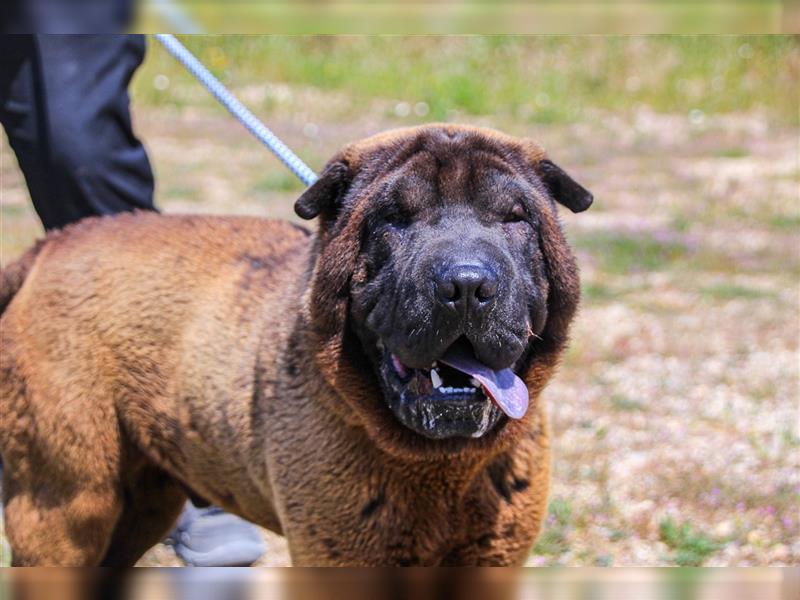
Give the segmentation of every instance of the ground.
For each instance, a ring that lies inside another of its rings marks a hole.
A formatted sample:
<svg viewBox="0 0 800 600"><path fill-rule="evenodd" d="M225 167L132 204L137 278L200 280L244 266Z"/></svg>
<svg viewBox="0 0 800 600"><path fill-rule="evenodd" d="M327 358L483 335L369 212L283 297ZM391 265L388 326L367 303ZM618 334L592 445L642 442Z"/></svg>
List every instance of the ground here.
<svg viewBox="0 0 800 600"><path fill-rule="evenodd" d="M388 128L438 118L494 126L512 134L537 137L555 160L595 193L595 206L581 215L563 214L563 225L577 253L583 281L583 300L563 366L542 397L552 418L554 457L550 515L528 563L534 565L775 565L800 563L800 354L800 219L797 117L773 105L771 96L710 106L701 89L698 101L640 96L639 87L658 84L657 65L641 67L621 80L639 100L623 107L607 102L587 103L592 91L580 89L584 102L543 119L526 118L524 109L494 111L491 96L475 107L451 98L452 109L440 108L422 95L349 88L345 85L311 85L277 72L269 84L254 75L234 88L315 170L343 143ZM244 213L293 219L292 204L302 186L165 56L154 55L136 80L133 102L136 128L152 156L158 184L157 203L166 212ZM41 232L5 138L0 143L2 264L19 255ZM782 64L796 84L799 60L796 43L773 65L742 73L741 82ZM267 533L269 551L262 564L286 564L288 557L283 539ZM142 559L141 565L179 564L169 549L160 545ZM759 44L724 41L741 60L758 60ZM555 91L537 98L533 107L561 102ZM683 86L688 99L698 83L691 76ZM717 85L710 66L700 84ZM643 54L659 54L635 37L626 44L644 44ZM203 46L204 59L214 61L215 49Z"/></svg>

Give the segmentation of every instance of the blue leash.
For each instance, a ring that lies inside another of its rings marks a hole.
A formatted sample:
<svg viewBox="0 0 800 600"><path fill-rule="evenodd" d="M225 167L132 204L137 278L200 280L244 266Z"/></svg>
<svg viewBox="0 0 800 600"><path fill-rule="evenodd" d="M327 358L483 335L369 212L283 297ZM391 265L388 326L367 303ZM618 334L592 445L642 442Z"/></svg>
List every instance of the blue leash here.
<svg viewBox="0 0 800 600"><path fill-rule="evenodd" d="M226 109L250 131L253 135L273 153L307 186L313 184L318 176L290 149L224 86L178 39L173 34L155 34L156 39L204 85Z"/></svg>

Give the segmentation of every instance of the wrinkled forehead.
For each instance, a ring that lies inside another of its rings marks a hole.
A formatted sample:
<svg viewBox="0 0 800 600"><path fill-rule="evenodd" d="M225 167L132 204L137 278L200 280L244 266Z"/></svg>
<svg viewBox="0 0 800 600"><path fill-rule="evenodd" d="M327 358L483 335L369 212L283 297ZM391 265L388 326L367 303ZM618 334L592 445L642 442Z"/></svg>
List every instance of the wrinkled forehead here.
<svg viewBox="0 0 800 600"><path fill-rule="evenodd" d="M499 140L471 131L448 135L441 131L427 131L404 139L391 139L363 149L359 158L362 163L362 174L383 192L402 197L407 202L424 202L433 197L443 201L459 202L494 195L524 195L537 187L530 154L515 140Z"/></svg>
<svg viewBox="0 0 800 600"><path fill-rule="evenodd" d="M434 154L424 151L412 156L403 164L397 167L387 179L384 189L391 196L408 204L421 208L432 201L445 204L471 203L476 202L483 204L499 196L525 196L529 192L530 182L519 174L513 167L496 156L485 153L475 153L464 155L451 155L442 160Z"/></svg>
<svg viewBox="0 0 800 600"><path fill-rule="evenodd" d="M508 164L517 166L530 165L544 158L544 150L535 142L512 137L492 130L454 125L442 125L396 130L362 140L351 145L344 152L345 160L357 170L394 170L416 155L421 154L442 163L484 158L498 159Z"/></svg>

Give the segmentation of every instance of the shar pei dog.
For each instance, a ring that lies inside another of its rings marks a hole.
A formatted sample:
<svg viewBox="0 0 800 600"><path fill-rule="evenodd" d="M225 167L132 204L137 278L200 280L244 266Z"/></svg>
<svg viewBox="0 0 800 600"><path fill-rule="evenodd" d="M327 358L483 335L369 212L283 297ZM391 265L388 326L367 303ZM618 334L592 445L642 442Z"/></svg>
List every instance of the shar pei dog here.
<svg viewBox="0 0 800 600"><path fill-rule="evenodd" d="M539 395L554 371L579 300L578 268L559 226L556 202L577 213L589 207L593 196L551 161L537 143L486 129L452 125L431 125L393 131L351 144L332 158L317 181L295 202L301 218L318 220L315 234L291 223L258 218L132 214L88 219L48 235L1 273L0 437L6 529L15 565L132 565L168 532L187 498L212 503L286 537L294 565L514 565L524 563L545 516L549 475L548 428Z"/></svg>

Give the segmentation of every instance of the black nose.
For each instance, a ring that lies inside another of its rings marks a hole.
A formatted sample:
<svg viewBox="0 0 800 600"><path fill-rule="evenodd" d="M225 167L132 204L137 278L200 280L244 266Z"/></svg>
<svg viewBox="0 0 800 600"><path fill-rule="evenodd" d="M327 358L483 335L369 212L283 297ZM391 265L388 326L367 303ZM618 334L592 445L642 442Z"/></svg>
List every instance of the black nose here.
<svg viewBox="0 0 800 600"><path fill-rule="evenodd" d="M480 307L491 303L497 294L498 284L498 278L494 271L482 263L459 263L440 270L435 275L435 285L437 297L442 303L463 309L469 307Z"/></svg>

